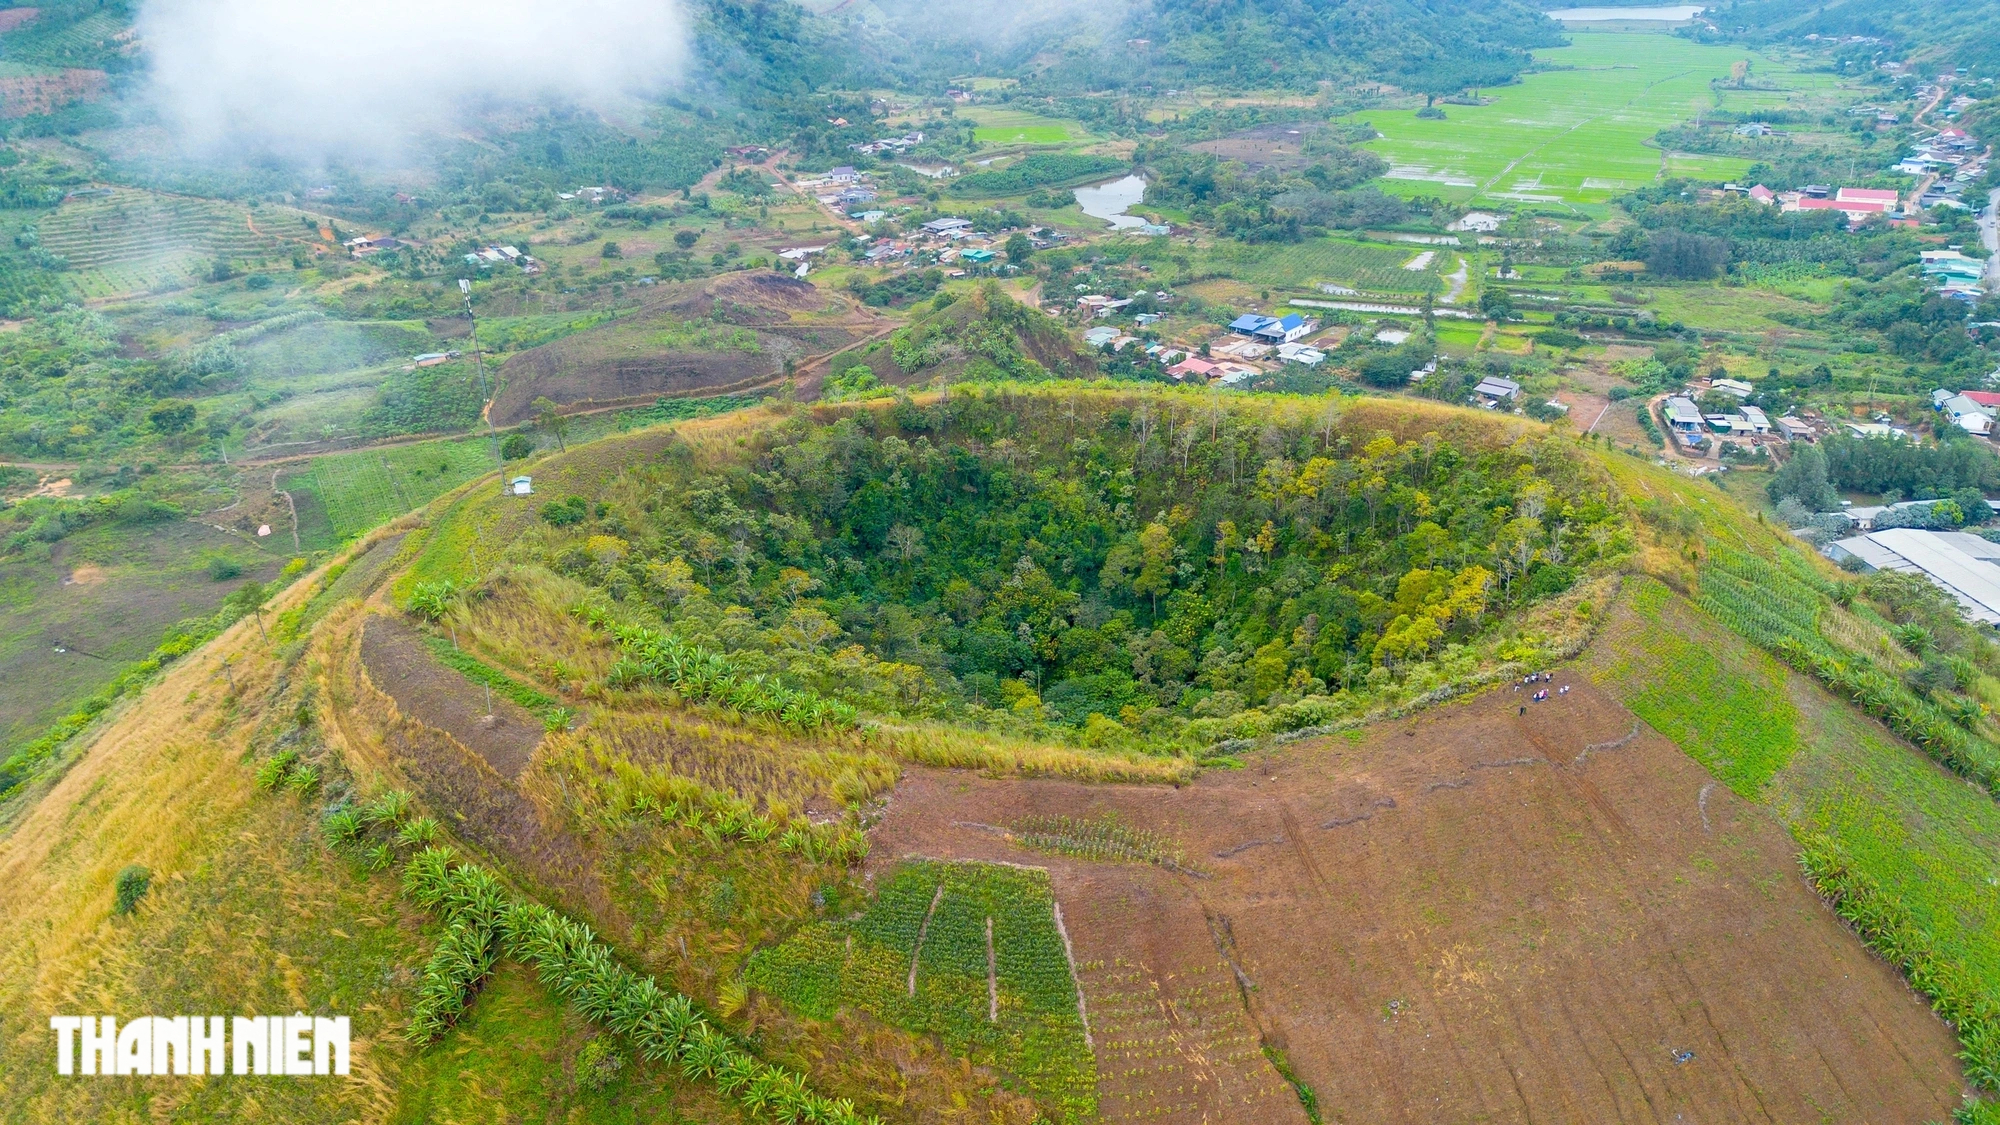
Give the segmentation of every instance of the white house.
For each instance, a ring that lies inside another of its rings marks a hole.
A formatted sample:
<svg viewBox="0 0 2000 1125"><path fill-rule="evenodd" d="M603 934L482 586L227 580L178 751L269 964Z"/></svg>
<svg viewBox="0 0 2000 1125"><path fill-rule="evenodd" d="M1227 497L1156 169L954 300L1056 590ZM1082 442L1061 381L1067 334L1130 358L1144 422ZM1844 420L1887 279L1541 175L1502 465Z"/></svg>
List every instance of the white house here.
<svg viewBox="0 0 2000 1125"><path fill-rule="evenodd" d="M1325 354L1317 348L1297 342L1289 342L1279 346L1275 352L1281 361L1300 364L1309 367L1316 367L1326 359Z"/></svg>
<svg viewBox="0 0 2000 1125"><path fill-rule="evenodd" d="M1962 393L1948 397L1938 407L1952 422L1968 432L1982 436L1988 436L1994 431L1994 411Z"/></svg>
<svg viewBox="0 0 2000 1125"><path fill-rule="evenodd" d="M531 477L523 475L513 478L509 484L509 492L515 496L527 496L533 493Z"/></svg>

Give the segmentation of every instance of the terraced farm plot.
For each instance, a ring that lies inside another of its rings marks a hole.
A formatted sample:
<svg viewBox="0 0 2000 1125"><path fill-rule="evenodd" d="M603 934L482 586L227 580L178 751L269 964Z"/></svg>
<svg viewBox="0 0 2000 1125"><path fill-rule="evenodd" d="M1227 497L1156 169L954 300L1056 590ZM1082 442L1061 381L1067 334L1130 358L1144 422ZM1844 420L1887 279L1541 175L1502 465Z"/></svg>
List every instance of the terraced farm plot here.
<svg viewBox="0 0 2000 1125"><path fill-rule="evenodd" d="M1711 82L1728 79L1732 65L1748 56L1766 86L1804 86L1825 97L1825 75L1800 75L1784 60L1735 48L1706 46L1655 32L1576 32L1571 46L1535 52L1541 62L1567 68L1526 74L1519 84L1487 91L1494 104L1479 106L1446 105L1446 120L1419 120L1413 111L1369 111L1365 116L1384 136L1368 145L1392 164L1385 187L1405 195L1441 195L1456 199L1484 198L1499 205L1530 203L1602 204L1618 194L1654 181L1663 171L1714 179L1735 177L1748 167L1748 161L1726 157L1664 154L1647 143L1654 133L1715 105ZM1768 88L1746 92L1746 106L1780 94Z"/></svg>
<svg viewBox="0 0 2000 1125"><path fill-rule="evenodd" d="M64 67L103 67L116 57L129 54L136 43L136 36L121 12L99 11L64 25L37 20L29 22L8 36L6 47L9 58L18 61Z"/></svg>
<svg viewBox="0 0 2000 1125"><path fill-rule="evenodd" d="M246 210L221 203L119 188L107 195L86 197L67 202L38 225L41 246L67 260L73 272L65 275L81 297L98 297L145 292L160 286L186 284L203 276L217 258L248 265L290 253L292 242L271 232L297 224L288 212L271 212L260 224Z"/></svg>
<svg viewBox="0 0 2000 1125"><path fill-rule="evenodd" d="M1745 800L1579 675L1556 673L1573 690L1541 705L1509 690L1341 738L1294 745L1175 790L991 780L946 771L908 770L872 843L876 857L914 855L1045 864L1079 962L1106 1120L1155 1123L1304 1122L1309 1101L1318 1121L1917 1121L1946 1119L1963 1089L1952 1033L1800 881L1793 841L1769 810ZM1037 853L984 826L1061 816L1087 821L1105 816L1179 842L1201 872Z"/></svg>
<svg viewBox="0 0 2000 1125"><path fill-rule="evenodd" d="M102 95L107 86L107 77L102 70L73 67L59 68L8 60L0 62L0 117L12 118L49 113L80 98Z"/></svg>

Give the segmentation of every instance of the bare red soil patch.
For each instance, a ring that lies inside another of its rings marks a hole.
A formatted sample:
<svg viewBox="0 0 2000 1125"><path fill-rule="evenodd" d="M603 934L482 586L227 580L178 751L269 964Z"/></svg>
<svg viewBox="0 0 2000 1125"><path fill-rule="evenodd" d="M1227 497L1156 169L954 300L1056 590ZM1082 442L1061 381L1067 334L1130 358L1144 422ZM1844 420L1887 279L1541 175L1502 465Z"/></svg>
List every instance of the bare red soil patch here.
<svg viewBox="0 0 2000 1125"><path fill-rule="evenodd" d="M519 778L544 733L543 726L535 715L504 697L492 695L489 714L487 691L434 660L420 635L406 623L387 617L370 617L361 640L361 653L371 681L392 698L401 714L443 731L480 755L499 775L511 781Z"/></svg>
<svg viewBox="0 0 2000 1125"><path fill-rule="evenodd" d="M732 393L779 382L787 369L809 369L821 357L839 351L884 328L879 319L860 314L795 324L792 313L821 311L830 303L810 285L773 274L734 275L702 288L673 293L620 320L511 356L500 370L502 384L493 408L494 421L509 425L532 416L534 399L545 397L564 406L587 408L649 403L658 398ZM709 325L708 331L690 332L690 325Z"/></svg>
<svg viewBox="0 0 2000 1125"><path fill-rule="evenodd" d="M911 855L1024 862L1049 867L1079 963L1108 1120L1273 1122L1303 1119L1262 1048L1272 1047L1314 1091L1326 1122L1916 1122L1947 1118L1964 1088L1951 1035L1889 967L1874 958L1801 881L1791 839L1769 815L1714 783L1698 765L1580 677L1562 676L1575 689L1540 706L1506 690L1368 733L1293 746L1178 790L986 779L958 772L910 770L875 836L872 865ZM1091 863L1024 849L995 829L1027 816L1107 814L1178 841L1194 874L1151 865Z"/></svg>

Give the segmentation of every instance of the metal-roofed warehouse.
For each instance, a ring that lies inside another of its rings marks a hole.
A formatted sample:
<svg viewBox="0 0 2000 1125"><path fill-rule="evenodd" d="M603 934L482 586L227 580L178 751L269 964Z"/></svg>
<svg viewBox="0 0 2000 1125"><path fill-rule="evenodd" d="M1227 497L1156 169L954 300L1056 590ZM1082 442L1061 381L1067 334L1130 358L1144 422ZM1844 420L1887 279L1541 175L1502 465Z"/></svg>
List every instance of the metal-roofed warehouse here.
<svg viewBox="0 0 2000 1125"><path fill-rule="evenodd" d="M1920 572L1956 599L1969 617L1985 624L2000 625L2000 545L1967 533L1926 531L1912 528L1893 528L1833 542L1824 551L1837 562L1855 557L1869 569Z"/></svg>

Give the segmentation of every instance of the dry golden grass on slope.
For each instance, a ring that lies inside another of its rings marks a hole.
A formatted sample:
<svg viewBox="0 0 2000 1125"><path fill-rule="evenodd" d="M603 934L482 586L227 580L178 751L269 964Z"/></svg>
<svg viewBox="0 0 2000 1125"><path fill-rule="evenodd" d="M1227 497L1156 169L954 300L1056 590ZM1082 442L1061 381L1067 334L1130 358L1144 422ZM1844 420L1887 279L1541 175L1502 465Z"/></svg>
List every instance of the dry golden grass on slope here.
<svg viewBox="0 0 2000 1125"><path fill-rule="evenodd" d="M132 1121L179 1107L203 1117L383 1121L392 1108L393 1076L406 1057L400 1043L384 1038L399 1019L405 992L395 970L418 956L417 935L388 878L359 878L319 848L311 810L292 797L259 793L246 760L265 708L290 696L294 684L277 651L247 619L165 672L157 685L101 722L88 748L0 842L0 1106L11 1120ZM48 1018L54 1014L238 1014L297 1010L354 1015L354 1082L258 1084L134 1078L110 1082L57 1081ZM130 918L112 917L113 879L129 863L152 870L153 888ZM315 592L310 581L282 594L275 609L288 608Z"/></svg>

